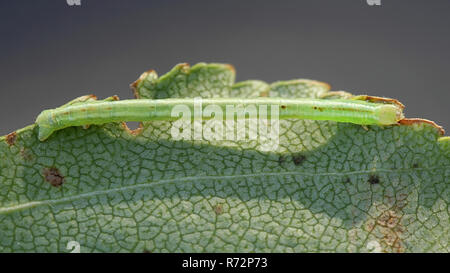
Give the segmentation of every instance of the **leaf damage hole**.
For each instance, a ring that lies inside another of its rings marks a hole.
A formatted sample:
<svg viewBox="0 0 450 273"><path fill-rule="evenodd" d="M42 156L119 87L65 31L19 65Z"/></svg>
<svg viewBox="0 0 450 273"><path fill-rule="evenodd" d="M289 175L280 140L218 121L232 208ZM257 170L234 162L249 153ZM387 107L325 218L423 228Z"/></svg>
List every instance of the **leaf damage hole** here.
<svg viewBox="0 0 450 273"><path fill-rule="evenodd" d="M377 184L381 183L380 182L380 180L378 176L376 175L371 175L369 178L368 182L372 185Z"/></svg>
<svg viewBox="0 0 450 273"><path fill-rule="evenodd" d="M422 124L426 124L430 125L436 129L441 136L445 135L445 131L442 126L437 125L435 122L429 120L417 118L413 118L409 119L405 118L397 122L401 125L407 125Z"/></svg>
<svg viewBox="0 0 450 273"><path fill-rule="evenodd" d="M54 187L60 187L64 182L64 176L62 176L57 168L53 167L49 168L44 168L43 173L45 180L49 183Z"/></svg>
<svg viewBox="0 0 450 273"><path fill-rule="evenodd" d="M142 133L143 129L143 126L141 122L121 122L122 126L125 130L128 133L134 136L136 136Z"/></svg>
<svg viewBox="0 0 450 273"><path fill-rule="evenodd" d="M13 132L7 135L5 141L6 139L6 141L9 146L13 146L15 143L17 139L17 133L15 132Z"/></svg>
<svg viewBox="0 0 450 273"><path fill-rule="evenodd" d="M323 112L323 108L321 107L314 106L313 109L315 110L319 110L317 111Z"/></svg>
<svg viewBox="0 0 450 273"><path fill-rule="evenodd" d="M293 155L292 158L293 163L297 166L301 165L306 159L306 156L305 156L301 154L295 154L297 155Z"/></svg>

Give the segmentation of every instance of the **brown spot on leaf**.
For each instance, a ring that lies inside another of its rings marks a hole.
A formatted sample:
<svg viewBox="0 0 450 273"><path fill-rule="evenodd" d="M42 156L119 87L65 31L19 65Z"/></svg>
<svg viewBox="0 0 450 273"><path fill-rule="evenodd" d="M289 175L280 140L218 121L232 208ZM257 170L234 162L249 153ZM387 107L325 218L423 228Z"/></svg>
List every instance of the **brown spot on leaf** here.
<svg viewBox="0 0 450 273"><path fill-rule="evenodd" d="M375 184L379 184L380 182L380 180L378 176L376 175L371 175L369 178L368 182L373 185Z"/></svg>
<svg viewBox="0 0 450 273"><path fill-rule="evenodd" d="M27 149L22 147L20 150L20 153L23 159L27 161L31 161L33 158L32 154Z"/></svg>
<svg viewBox="0 0 450 273"><path fill-rule="evenodd" d="M388 210L386 211L385 211L378 217L377 222L380 225L384 227L387 227L392 228L396 226L399 220L394 211Z"/></svg>
<svg viewBox="0 0 450 273"><path fill-rule="evenodd" d="M418 163L414 163L413 166L413 168L418 168L419 166L419 164Z"/></svg>
<svg viewBox="0 0 450 273"><path fill-rule="evenodd" d="M286 105L281 105L282 110L283 109L286 109Z"/></svg>
<svg viewBox="0 0 450 273"><path fill-rule="evenodd" d="M58 169L54 167L49 167L51 168L44 168L43 173L45 180L55 187L60 187L64 182L64 178L60 173Z"/></svg>
<svg viewBox="0 0 450 273"><path fill-rule="evenodd" d="M17 139L17 133L15 132L13 132L7 135L5 141L6 139L7 144L10 146L14 145Z"/></svg>
<svg viewBox="0 0 450 273"><path fill-rule="evenodd" d="M297 166L303 163L304 160L306 160L306 156L305 156L301 154L295 154L297 155L293 155L292 159L295 165Z"/></svg>
<svg viewBox="0 0 450 273"><path fill-rule="evenodd" d="M232 72L234 75L236 72L235 67L233 65L229 64L224 64L226 68Z"/></svg>
<svg viewBox="0 0 450 273"><path fill-rule="evenodd" d="M407 118L400 120L398 123L401 125L406 125L421 124L426 123L424 124L429 124L437 129L438 133L442 136L445 134L445 130L434 122L429 120L417 118L405 119Z"/></svg>
<svg viewBox="0 0 450 273"><path fill-rule="evenodd" d="M221 215L223 212L223 208L222 204L218 204L214 206L214 211L216 214L217 215Z"/></svg>

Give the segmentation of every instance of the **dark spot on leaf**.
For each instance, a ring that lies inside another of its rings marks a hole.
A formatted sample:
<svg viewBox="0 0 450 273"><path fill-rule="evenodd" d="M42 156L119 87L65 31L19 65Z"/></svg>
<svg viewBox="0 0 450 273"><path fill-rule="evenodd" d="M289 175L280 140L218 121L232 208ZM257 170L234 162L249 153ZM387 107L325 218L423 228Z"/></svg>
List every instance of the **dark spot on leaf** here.
<svg viewBox="0 0 450 273"><path fill-rule="evenodd" d="M9 146L11 146L15 144L17 137L17 133L15 132L13 132L9 134L6 137L6 141Z"/></svg>
<svg viewBox="0 0 450 273"><path fill-rule="evenodd" d="M418 163L414 163L413 166L413 168L418 168L419 166L419 164Z"/></svg>
<svg viewBox="0 0 450 273"><path fill-rule="evenodd" d="M223 206L220 204L218 204L214 206L214 211L216 214L217 215L221 215L223 212Z"/></svg>
<svg viewBox="0 0 450 273"><path fill-rule="evenodd" d="M281 155L280 157L279 155L278 163L281 164L285 162L286 160L286 158L285 157Z"/></svg>
<svg viewBox="0 0 450 273"><path fill-rule="evenodd" d="M369 178L368 182L373 185L375 184L379 184L380 182L380 181L379 177L375 175L371 175Z"/></svg>
<svg viewBox="0 0 450 273"><path fill-rule="evenodd" d="M300 154L295 154L297 155L293 155L292 158L293 161L296 166L300 165L306 158L304 155Z"/></svg>
<svg viewBox="0 0 450 273"><path fill-rule="evenodd" d="M346 183L350 183L351 182L350 178L347 177L344 181Z"/></svg>
<svg viewBox="0 0 450 273"><path fill-rule="evenodd" d="M60 173L58 169L54 167L50 167L52 168L44 168L43 173L45 180L51 184L52 186L57 187L61 186L64 182L64 178Z"/></svg>
<svg viewBox="0 0 450 273"><path fill-rule="evenodd" d="M283 109L286 109L286 105L281 105L282 110Z"/></svg>
<svg viewBox="0 0 450 273"><path fill-rule="evenodd" d="M396 200L394 205L393 208L395 210L401 211L408 203L408 195L403 193L402 194L398 194L395 199Z"/></svg>

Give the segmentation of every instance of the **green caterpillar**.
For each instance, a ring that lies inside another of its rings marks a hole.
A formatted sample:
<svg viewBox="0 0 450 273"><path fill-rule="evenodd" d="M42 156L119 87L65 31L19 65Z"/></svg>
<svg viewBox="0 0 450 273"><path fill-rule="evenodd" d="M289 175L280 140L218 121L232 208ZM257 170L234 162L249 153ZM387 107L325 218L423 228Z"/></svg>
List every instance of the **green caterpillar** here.
<svg viewBox="0 0 450 273"><path fill-rule="evenodd" d="M146 99L117 101L118 97L113 97L100 101L96 101L94 96L83 96L59 108L43 111L37 118L36 122L39 128L39 139L44 142L54 131L73 126L84 126L94 124L103 124L112 122L135 121L148 121L165 120L170 121L179 119L178 115L173 115L172 112L176 106L183 105L193 112L192 119L197 118L208 119L212 118L203 111L195 111L196 99L191 98L175 99L162 99L150 100ZM401 103L391 103L387 104L364 101L359 97L349 99L301 99L267 98L244 99L240 98L221 98L201 99L202 110L211 105L218 106L224 113L227 106L244 107L251 106L255 107L264 106L278 107L279 112L276 118L283 119L297 119L326 120L353 123L363 125L388 125L395 124L403 118L402 107ZM272 112L268 110L266 118L271 118ZM233 118L243 117L235 113ZM381 100L387 102L390 100Z"/></svg>

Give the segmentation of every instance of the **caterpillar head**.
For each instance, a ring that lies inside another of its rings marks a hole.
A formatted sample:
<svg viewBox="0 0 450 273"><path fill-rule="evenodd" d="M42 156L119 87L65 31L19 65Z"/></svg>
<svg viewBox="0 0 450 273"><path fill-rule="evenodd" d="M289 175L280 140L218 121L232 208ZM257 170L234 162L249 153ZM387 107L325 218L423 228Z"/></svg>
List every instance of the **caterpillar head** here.
<svg viewBox="0 0 450 273"><path fill-rule="evenodd" d="M401 107L398 106L393 104L384 104L386 105L381 105L377 107L377 111L379 122L382 125L388 125L397 124L400 120L404 118L403 112Z"/></svg>
<svg viewBox="0 0 450 273"><path fill-rule="evenodd" d="M45 110L37 117L36 122L37 126L38 124L39 130L38 137L40 141L43 141L47 139L55 130L53 124L52 114L51 110Z"/></svg>

